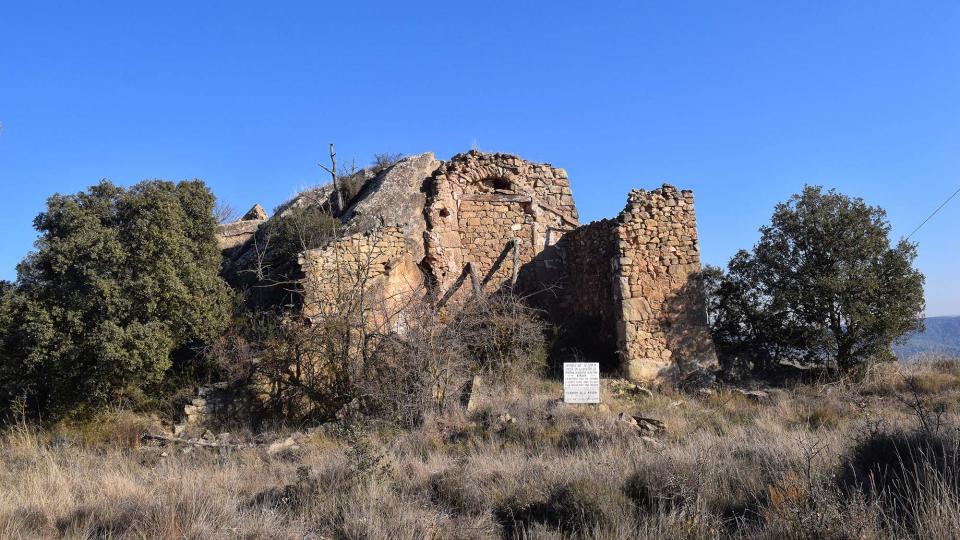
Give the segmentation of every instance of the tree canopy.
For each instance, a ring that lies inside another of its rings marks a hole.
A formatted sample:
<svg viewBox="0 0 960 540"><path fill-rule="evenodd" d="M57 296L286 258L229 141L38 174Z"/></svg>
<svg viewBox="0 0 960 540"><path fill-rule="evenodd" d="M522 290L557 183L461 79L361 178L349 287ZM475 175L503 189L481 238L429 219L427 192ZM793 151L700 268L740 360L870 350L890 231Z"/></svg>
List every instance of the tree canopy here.
<svg viewBox="0 0 960 540"><path fill-rule="evenodd" d="M0 391L5 402L24 396L32 410L55 416L86 405L94 405L160 382L171 365L172 353L216 337L227 324L231 301L229 288L219 276L221 258L215 241L214 196L201 181L174 182L150 180L125 189L104 181L79 194L50 196L46 209L33 222L40 234L33 252L19 264L17 284L4 287L0 301L0 324L4 330L0 347Z"/></svg>
<svg viewBox="0 0 960 540"><path fill-rule="evenodd" d="M868 205L862 200L816 186L806 186L801 193L776 206L770 224L761 228L761 238L751 252L741 250L730 261L725 273L713 268L705 272L711 300L709 307L714 336L721 353L728 357L745 356L764 369L785 360L808 362L845 371L872 359L889 357L891 343L906 333L923 327L923 275L911 266L916 256L916 245L904 239L891 246L889 235L891 228L883 209Z"/></svg>

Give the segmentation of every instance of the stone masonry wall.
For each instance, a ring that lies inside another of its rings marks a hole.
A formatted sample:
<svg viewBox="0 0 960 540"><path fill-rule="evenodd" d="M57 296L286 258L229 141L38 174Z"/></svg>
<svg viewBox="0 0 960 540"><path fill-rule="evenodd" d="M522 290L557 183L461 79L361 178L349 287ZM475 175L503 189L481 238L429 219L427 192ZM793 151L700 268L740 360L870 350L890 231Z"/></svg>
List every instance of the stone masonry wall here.
<svg viewBox="0 0 960 540"><path fill-rule="evenodd" d="M452 157L432 175L426 211L428 230L426 237L426 267L430 270L437 298L444 302L466 298L470 293L475 278L485 294L512 286L522 267L532 261L544 248L557 242L564 233L578 226L578 217L565 171L546 164L532 163L507 154L488 154L473 151ZM474 275L468 275L472 266Z"/></svg>
<svg viewBox="0 0 960 540"><path fill-rule="evenodd" d="M681 379L696 368L712 368L717 362L707 325L703 294L695 278L701 267L692 193L667 185L651 191L631 190L626 207L616 219L600 221L581 227L565 170L527 161L512 155L471 151L440 162L430 153L409 157L375 175L339 217L344 224L345 237L329 245L301 254L305 316L316 318L340 309L345 293L363 284L368 299L363 320L380 328L402 331L414 300L431 299L436 307L453 310L474 295L512 290L535 302L556 322L567 325L566 335L576 337L571 347L591 361L600 361L609 370L620 370L633 380L662 382ZM224 248L250 251L232 239L259 225L242 223L223 227Z"/></svg>
<svg viewBox="0 0 960 540"><path fill-rule="evenodd" d="M562 256L564 274L562 302L560 308L564 313L587 317L593 317L611 321L611 330L617 311L617 304L614 295L614 280L618 277L613 274L614 259L618 256L616 237L617 221L605 219L585 225L567 234L558 244Z"/></svg>
<svg viewBox="0 0 960 540"><path fill-rule="evenodd" d="M621 311L617 321L618 343L628 376L635 380L660 380L681 378L696 367L709 368L716 365L717 359L707 325L703 294L695 278L700 269L700 258L692 191L678 191L675 187L665 184L661 188L650 191L634 190L629 194L627 206L621 214L616 232L617 257L614 261L614 271L619 277L614 281L615 295L620 301Z"/></svg>
<svg viewBox="0 0 960 540"><path fill-rule="evenodd" d="M618 370L620 363L617 346L617 318L619 314L619 302L615 296L614 283L618 276L614 274L614 262L618 256L616 231L619 224L616 220L605 219L588 224L566 234L557 245L561 262L561 279L558 283L559 294L550 292L535 297L538 305L548 313L552 313L555 321L562 326L569 348L575 349L575 353L586 361L598 361L605 372ZM553 298L557 299L558 305L549 305Z"/></svg>
<svg viewBox="0 0 960 540"><path fill-rule="evenodd" d="M357 291L364 288L366 296L364 317L372 327L388 322L392 330L402 330L404 309L414 297L424 294L423 274L411 257L403 231L398 226L389 226L347 236L321 249L310 250L301 255L300 265L304 272L304 314L308 317L321 317L355 300Z"/></svg>
<svg viewBox="0 0 960 540"><path fill-rule="evenodd" d="M425 183L440 164L430 152L405 158L382 172L362 171L368 180L362 191L338 216L343 223L343 237L335 243L301 254L300 265L303 273L304 307L305 315L314 319L343 309L346 302L357 302L356 288L364 286L363 307L367 323L378 331L403 329L415 300L423 298L426 285L425 276L419 265L424 257L424 235L426 228L424 209L426 202Z"/></svg>

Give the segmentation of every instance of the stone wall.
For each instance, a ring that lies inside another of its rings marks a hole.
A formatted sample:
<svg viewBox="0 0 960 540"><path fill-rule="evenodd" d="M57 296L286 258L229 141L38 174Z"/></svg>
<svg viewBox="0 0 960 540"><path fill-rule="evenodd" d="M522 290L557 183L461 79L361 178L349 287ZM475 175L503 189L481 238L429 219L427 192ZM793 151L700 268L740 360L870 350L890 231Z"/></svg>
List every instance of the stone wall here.
<svg viewBox="0 0 960 540"><path fill-rule="evenodd" d="M257 231L263 223L267 222L266 218L247 218L245 215L244 219L217 226L217 246L222 251L232 250L241 247L249 241Z"/></svg>
<svg viewBox="0 0 960 540"><path fill-rule="evenodd" d="M405 320L403 313L412 300L425 295L424 275L411 256L403 230L398 226L388 226L347 236L323 248L310 250L302 254L299 263L305 275L303 280L304 300L304 315L311 318L322 317L336 311L359 308L370 326L381 328L385 323L392 330L401 331ZM358 307L357 300L361 289L364 293L363 305Z"/></svg>
<svg viewBox="0 0 960 540"><path fill-rule="evenodd" d="M419 265L424 257L424 235L426 228L424 209L426 202L425 183L440 164L430 152L406 158L384 171L366 175L370 178L359 196L348 204L339 217L343 223L343 238L326 246L301 254L300 264L303 274L304 312L307 317L321 317L335 310L346 309L346 304L356 303L358 287L365 288L361 309L370 325L382 331L386 326L395 330L402 329L410 303L425 296L426 277Z"/></svg>
<svg viewBox="0 0 960 540"><path fill-rule="evenodd" d="M609 370L623 371L632 380L661 382L681 380L691 372L716 367L717 361L707 324L703 293L696 278L701 269L692 191L681 191L667 184L653 191L635 190L629 194L626 207L616 219L593 222L566 234L558 244L555 258L561 261L556 300L551 303L552 294L537 302L561 327L565 343L586 360L599 362Z"/></svg>
<svg viewBox="0 0 960 540"><path fill-rule="evenodd" d="M695 368L715 366L716 357L707 327L703 295L695 278L701 267L692 193L667 185L651 191L632 190L625 208L616 219L599 221L580 227L566 171L549 165L529 162L512 155L471 151L440 162L429 153L408 157L384 171L364 171L365 185L337 216L343 223L343 237L332 244L300 254L305 315L316 318L341 308L345 293L362 285L365 291L365 322L403 332L408 308L417 300L430 300L435 307L453 311L472 296L510 290L534 299L550 318L566 327L564 332L582 357L600 362L609 370L621 371L634 380L654 381L679 380ZM224 233L250 234L259 224L241 222L223 228ZM314 204L308 197L299 197L288 205ZM309 192L327 196L331 192L322 188Z"/></svg>
<svg viewBox="0 0 960 540"><path fill-rule="evenodd" d="M614 293L614 283L616 277L613 272L614 258L618 255L616 237L618 221L606 219L585 225L567 234L558 245L560 251L566 278L563 284L564 291L562 309L568 313L613 320L617 311Z"/></svg>
<svg viewBox="0 0 960 540"><path fill-rule="evenodd" d="M427 225L425 266L429 269L437 298L444 302L462 300L472 293L475 282L485 294L513 286L523 266L531 262L547 247L557 242L564 233L578 226L578 216L565 171L546 164L532 163L508 154L489 154L473 151L457 155L445 163L431 176L426 212Z"/></svg>
<svg viewBox="0 0 960 540"><path fill-rule="evenodd" d="M627 205L619 217L616 232L617 257L612 267L619 278L614 280L615 296L620 300L621 310L617 325L618 343L628 376L635 380L657 380L678 379L697 368L712 368L718 363L707 325L703 293L695 277L701 268L692 191L680 191L665 183L661 188L650 191L634 190L629 194Z"/></svg>
<svg viewBox="0 0 960 540"><path fill-rule="evenodd" d="M619 224L616 220L605 219L590 223L566 234L557 245L561 279L555 289L549 289L543 294L536 296L539 305L548 313L553 313L555 321L561 325L566 342L577 356L582 356L584 360L600 362L605 372L616 371L621 366L617 345L617 317L619 313L619 302L615 295L614 283L618 277L614 272L614 261L618 257L616 231ZM550 302L554 297L559 305L551 306Z"/></svg>

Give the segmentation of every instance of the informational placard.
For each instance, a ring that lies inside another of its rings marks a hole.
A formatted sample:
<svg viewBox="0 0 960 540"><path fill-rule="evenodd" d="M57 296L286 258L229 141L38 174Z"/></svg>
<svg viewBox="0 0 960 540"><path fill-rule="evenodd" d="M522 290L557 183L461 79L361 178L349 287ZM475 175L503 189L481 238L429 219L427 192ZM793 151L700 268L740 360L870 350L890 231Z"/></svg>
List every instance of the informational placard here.
<svg viewBox="0 0 960 540"><path fill-rule="evenodd" d="M599 363L570 362L572 363L564 363L564 403L600 403L600 388Z"/></svg>

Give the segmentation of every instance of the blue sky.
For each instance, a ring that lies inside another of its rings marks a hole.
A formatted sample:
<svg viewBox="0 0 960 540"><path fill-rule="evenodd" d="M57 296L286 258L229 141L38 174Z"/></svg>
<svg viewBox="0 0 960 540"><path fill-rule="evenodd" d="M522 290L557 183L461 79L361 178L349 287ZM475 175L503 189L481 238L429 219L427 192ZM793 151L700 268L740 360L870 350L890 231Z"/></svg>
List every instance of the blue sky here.
<svg viewBox="0 0 960 540"><path fill-rule="evenodd" d="M366 164L374 152L436 152L441 159L471 148L507 152L567 168L583 221L616 215L632 187L655 187L664 181L695 190L704 261L722 265L739 248L752 246L774 205L810 182L832 187L888 209L895 239L908 233L960 184L960 2L890 2L874 0L859 2L605 2L592 6L585 2L160 2L3 2L0 7L0 182L3 198L0 220L0 278L11 279L34 238L31 221L52 192L77 192L105 177L125 185L147 178L204 178L219 197L243 211L256 201L271 209L298 189L324 179L317 165L332 141L342 157ZM920 245L917 265L926 275L929 315L960 314L960 195L913 237Z"/></svg>

